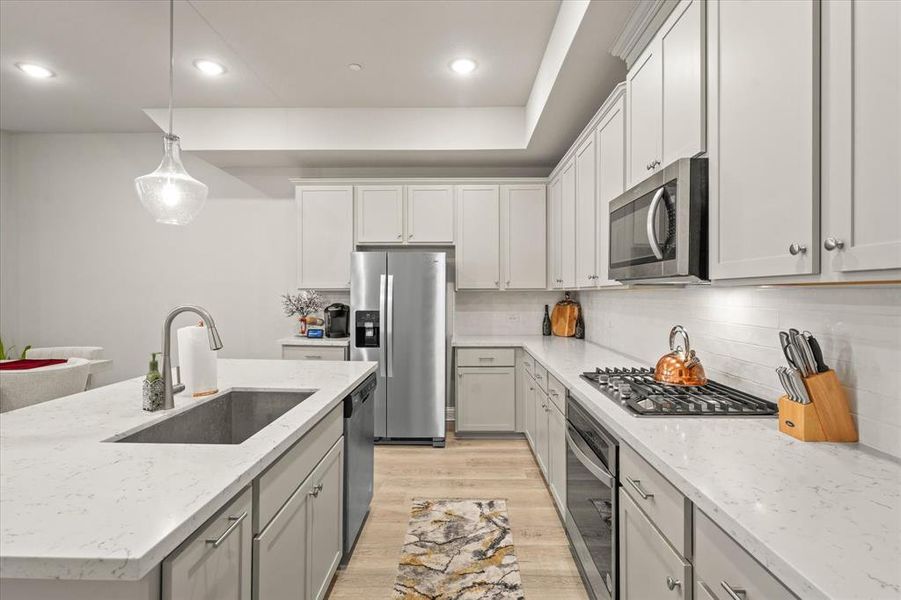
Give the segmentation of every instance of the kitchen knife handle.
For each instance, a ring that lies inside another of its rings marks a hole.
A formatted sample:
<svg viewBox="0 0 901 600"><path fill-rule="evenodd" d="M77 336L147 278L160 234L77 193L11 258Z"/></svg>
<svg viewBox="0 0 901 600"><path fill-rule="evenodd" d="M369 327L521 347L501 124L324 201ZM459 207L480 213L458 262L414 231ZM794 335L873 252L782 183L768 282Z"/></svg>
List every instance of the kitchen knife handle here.
<svg viewBox="0 0 901 600"><path fill-rule="evenodd" d="M816 338L812 336L809 332L805 332L804 336L812 353L816 367L816 371L819 373L823 373L829 370L829 369L824 360L822 350Z"/></svg>

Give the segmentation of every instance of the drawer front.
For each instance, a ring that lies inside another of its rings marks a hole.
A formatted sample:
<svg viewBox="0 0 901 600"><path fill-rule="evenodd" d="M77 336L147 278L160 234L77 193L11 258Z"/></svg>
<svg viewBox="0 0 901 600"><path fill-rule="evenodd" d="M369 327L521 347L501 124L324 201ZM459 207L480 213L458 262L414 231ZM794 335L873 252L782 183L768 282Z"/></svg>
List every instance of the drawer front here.
<svg viewBox="0 0 901 600"><path fill-rule="evenodd" d="M515 350L512 348L458 348L456 358L458 367L468 367L515 366Z"/></svg>
<svg viewBox="0 0 901 600"><path fill-rule="evenodd" d="M533 374L535 380L541 390L546 394L548 393L548 373L546 369L536 361L534 365Z"/></svg>
<svg viewBox="0 0 901 600"><path fill-rule="evenodd" d="M566 402L566 389L564 385L551 375L548 375L547 392L549 398L558 409L565 415L566 410L565 406Z"/></svg>
<svg viewBox="0 0 901 600"><path fill-rule="evenodd" d="M732 600L736 597L746 600L796 600L795 596L749 554L701 511L695 508L694 521L694 561L698 598L705 598L705 594L715 600Z"/></svg>
<svg viewBox="0 0 901 600"><path fill-rule="evenodd" d="M321 459L343 434L343 405L338 405L321 421L260 476L253 483L254 501L257 507L255 514L253 531L256 535L264 528L307 477Z"/></svg>
<svg viewBox="0 0 901 600"><path fill-rule="evenodd" d="M344 347L322 346L282 346L282 358L290 360L318 360L341 361L346 360L346 350Z"/></svg>
<svg viewBox="0 0 901 600"><path fill-rule="evenodd" d="M251 489L247 488L215 516L208 521L166 558L162 561L162 600L205 600L215 598L226 600L251 600L251 569L252 539L250 528L252 505Z"/></svg>
<svg viewBox="0 0 901 600"><path fill-rule="evenodd" d="M686 525L686 520L690 520L691 516L690 508L684 496L649 464L627 445L623 444L620 448L620 468L621 484L623 488L676 549L685 557L690 557L690 527Z"/></svg>
<svg viewBox="0 0 901 600"><path fill-rule="evenodd" d="M534 367L536 363L534 358L529 353L524 351L523 354L523 368L530 376L534 378Z"/></svg>

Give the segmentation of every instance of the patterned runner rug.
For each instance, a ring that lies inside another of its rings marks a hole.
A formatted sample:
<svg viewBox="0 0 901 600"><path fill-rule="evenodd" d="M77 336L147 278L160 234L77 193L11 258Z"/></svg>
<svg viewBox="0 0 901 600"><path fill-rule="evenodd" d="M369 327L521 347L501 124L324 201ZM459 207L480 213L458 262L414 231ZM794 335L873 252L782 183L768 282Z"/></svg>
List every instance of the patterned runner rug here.
<svg viewBox="0 0 901 600"><path fill-rule="evenodd" d="M393 595L394 600L524 600L522 585L510 529L505 501L501 499L487 500L415 500L395 583Z"/></svg>

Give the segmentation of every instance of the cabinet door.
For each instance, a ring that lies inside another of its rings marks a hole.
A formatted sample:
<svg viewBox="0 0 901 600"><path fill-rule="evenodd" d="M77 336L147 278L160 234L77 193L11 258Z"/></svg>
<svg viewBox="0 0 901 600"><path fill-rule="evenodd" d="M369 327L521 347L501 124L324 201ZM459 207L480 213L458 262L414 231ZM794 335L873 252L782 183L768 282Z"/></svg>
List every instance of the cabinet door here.
<svg viewBox="0 0 901 600"><path fill-rule="evenodd" d="M901 168L901 50L901 3L853 0L834 0L823 4L824 16L824 155L825 166L822 241L824 249L824 271L832 273L901 268Z"/></svg>
<svg viewBox="0 0 901 600"><path fill-rule="evenodd" d="M537 450L536 455L540 468L546 480L548 480L548 468L549 464L548 447L548 413L550 404L546 394L537 388L535 396L536 398L536 415L535 434Z"/></svg>
<svg viewBox="0 0 901 600"><path fill-rule="evenodd" d="M597 278L595 283L600 286L614 286L620 284L608 277L609 261L609 203L625 191L626 179L626 160L625 99L622 95L611 106L599 123L596 132L596 139L598 160L597 211Z"/></svg>
<svg viewBox="0 0 901 600"><path fill-rule="evenodd" d="M411 185L406 188L407 199L406 232L406 241L411 244L453 244L455 220L454 215L454 201L453 186L447 185Z"/></svg>
<svg viewBox="0 0 901 600"><path fill-rule="evenodd" d="M249 600L251 596L251 576L252 534L251 530L252 494L249 487L167 557L162 564L162 600Z"/></svg>
<svg viewBox="0 0 901 600"><path fill-rule="evenodd" d="M561 242L561 220L562 181L559 176L549 183L548 188L548 250L549 288L560 288L562 283Z"/></svg>
<svg viewBox="0 0 901 600"><path fill-rule="evenodd" d="M566 421L564 415L549 402L548 421L548 455L549 485L553 497L561 514L566 514Z"/></svg>
<svg viewBox="0 0 901 600"><path fill-rule="evenodd" d="M403 205L404 191L403 186L387 185L374 185L355 187L356 205L357 243L403 243Z"/></svg>
<svg viewBox="0 0 901 600"><path fill-rule="evenodd" d="M535 408L535 391L537 387L533 379L529 374L525 374L524 379L524 407L525 415L524 419L525 431L525 435L534 454L536 450L535 437L536 406Z"/></svg>
<svg viewBox="0 0 901 600"><path fill-rule="evenodd" d="M458 234L456 254L457 262L457 289L500 289L500 246L499 187L495 185L461 185L456 188L457 204Z"/></svg>
<svg viewBox="0 0 901 600"><path fill-rule="evenodd" d="M308 592L309 580L309 513L313 498L311 494L314 483L312 477L308 477L297 489L261 532L253 539L253 600L293 600L309 598Z"/></svg>
<svg viewBox="0 0 901 600"><path fill-rule="evenodd" d="M710 274L713 279L809 274L817 272L819 266L818 223L819 208L818 183L818 52L820 3L807 0L749 0L742 2L713 0L708 3L708 83Z"/></svg>
<svg viewBox="0 0 901 600"><path fill-rule="evenodd" d="M576 174L575 163L573 159L563 170L561 177L561 193L559 226L560 244L560 287L570 289L576 286L576 259L575 255L576 239Z"/></svg>
<svg viewBox="0 0 901 600"><path fill-rule="evenodd" d="M298 186L296 190L296 197L298 221L298 288L350 289L350 254L353 250L353 188L349 186Z"/></svg>
<svg viewBox="0 0 901 600"><path fill-rule="evenodd" d="M704 3L700 0L683 0L670 16L658 34L660 41L659 47L662 67L662 136L661 143L662 165L666 166L677 159L696 156L704 151L706 146L706 134L704 84Z"/></svg>
<svg viewBox="0 0 901 600"><path fill-rule="evenodd" d="M593 287L597 278L596 217L597 202L596 197L596 153L594 136L590 136L576 151L575 160L575 287Z"/></svg>
<svg viewBox="0 0 901 600"><path fill-rule="evenodd" d="M620 592L622 598L631 599L690 599L692 587L691 565L680 557L625 492L619 490Z"/></svg>
<svg viewBox="0 0 901 600"><path fill-rule="evenodd" d="M515 367L457 367L456 430L463 432L511 432L515 430Z"/></svg>
<svg viewBox="0 0 901 600"><path fill-rule="evenodd" d="M545 185L525 184L523 185L506 185L501 187L502 240L504 271L503 284L506 289L545 289L547 277L547 257L546 238L547 224L546 189Z"/></svg>
<svg viewBox="0 0 901 600"><path fill-rule="evenodd" d="M660 166L660 155L659 146L661 134L662 104L662 70L659 49L659 38L655 38L627 74L628 129L629 151L629 187L636 185L644 179Z"/></svg>
<svg viewBox="0 0 901 600"><path fill-rule="evenodd" d="M344 439L343 436L322 460L309 477L313 484L311 491L312 499L308 513L308 540L307 553L309 557L309 580L308 597L312 600L323 600L326 595L341 558L343 549L343 473Z"/></svg>

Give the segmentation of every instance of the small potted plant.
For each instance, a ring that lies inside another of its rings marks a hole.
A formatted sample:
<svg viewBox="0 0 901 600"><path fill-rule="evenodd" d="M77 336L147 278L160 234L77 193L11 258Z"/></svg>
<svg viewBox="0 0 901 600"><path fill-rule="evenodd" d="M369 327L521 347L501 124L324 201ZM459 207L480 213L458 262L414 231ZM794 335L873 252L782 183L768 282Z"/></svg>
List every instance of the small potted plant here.
<svg viewBox="0 0 901 600"><path fill-rule="evenodd" d="M298 315L300 323L300 335L306 335L308 317L318 312L322 311L325 306L325 298L315 290L302 290L294 296L289 293L282 296L283 308L286 316L290 317Z"/></svg>

